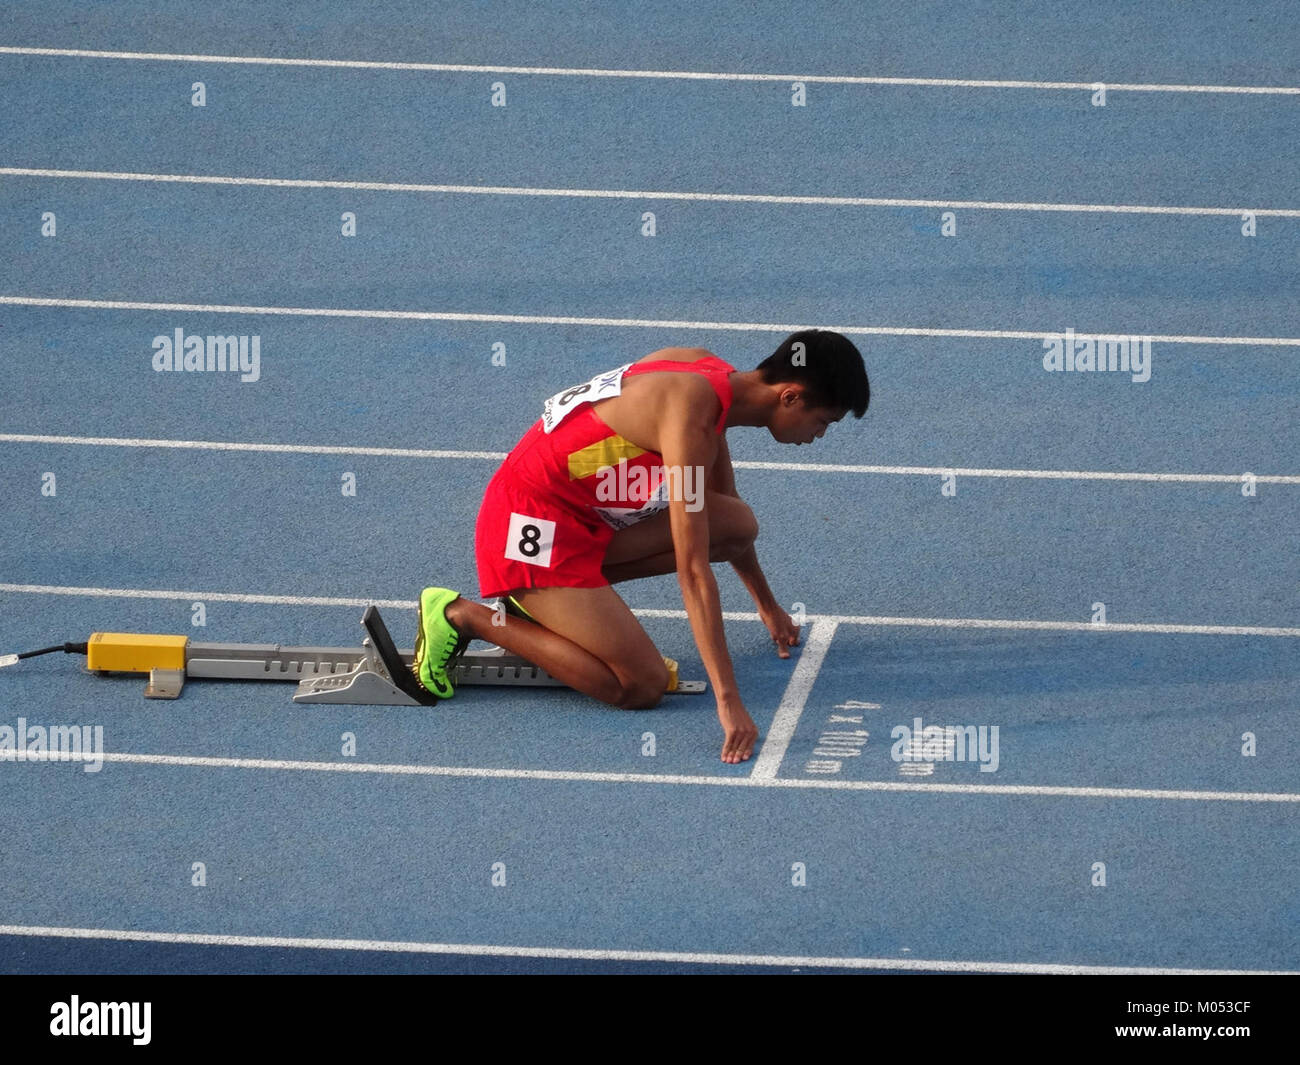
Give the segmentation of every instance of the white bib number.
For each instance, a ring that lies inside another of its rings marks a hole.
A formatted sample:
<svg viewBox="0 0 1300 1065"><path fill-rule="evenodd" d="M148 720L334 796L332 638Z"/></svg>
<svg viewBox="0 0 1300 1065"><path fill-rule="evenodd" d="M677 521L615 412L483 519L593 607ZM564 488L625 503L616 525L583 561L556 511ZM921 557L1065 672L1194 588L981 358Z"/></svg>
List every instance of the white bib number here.
<svg viewBox="0 0 1300 1065"><path fill-rule="evenodd" d="M532 565L543 567L550 566L556 526L555 522L511 512L504 554L505 558Z"/></svg>
<svg viewBox="0 0 1300 1065"><path fill-rule="evenodd" d="M610 398L620 394L623 374L633 364L629 363L616 369L598 375L586 383L567 389L547 399L543 406L542 420L545 433L549 434L574 410L582 404Z"/></svg>

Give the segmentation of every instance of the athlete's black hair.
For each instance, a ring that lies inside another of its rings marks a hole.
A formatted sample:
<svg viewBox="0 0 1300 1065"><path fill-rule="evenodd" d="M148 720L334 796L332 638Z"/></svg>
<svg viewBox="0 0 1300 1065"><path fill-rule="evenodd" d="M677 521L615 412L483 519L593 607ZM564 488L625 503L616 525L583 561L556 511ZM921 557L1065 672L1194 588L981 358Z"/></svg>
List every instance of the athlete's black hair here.
<svg viewBox="0 0 1300 1065"><path fill-rule="evenodd" d="M773 353L757 366L765 384L797 383L805 385L807 402L814 407L847 408L859 419L867 409L870 397L869 384L862 357L855 345L841 334L827 330L807 330L790 334ZM796 349L795 344L802 344L802 351Z"/></svg>

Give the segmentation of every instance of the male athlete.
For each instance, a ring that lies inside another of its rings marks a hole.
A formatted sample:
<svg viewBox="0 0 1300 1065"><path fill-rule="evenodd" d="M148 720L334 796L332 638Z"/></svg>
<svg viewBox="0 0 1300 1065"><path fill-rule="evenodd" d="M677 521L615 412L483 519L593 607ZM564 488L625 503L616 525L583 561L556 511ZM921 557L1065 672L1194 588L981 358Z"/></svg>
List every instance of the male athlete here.
<svg viewBox="0 0 1300 1065"><path fill-rule="evenodd" d="M612 583L676 572L694 638L715 695L724 737L721 760L733 764L750 759L759 734L740 697L724 635L721 605L710 562L730 562L752 596L782 659L798 641L800 631L769 588L754 551L757 520L736 491L725 431L732 426L764 427L781 443L810 444L850 410L860 419L869 404L869 386L861 355L851 341L835 332L812 330L794 333L754 370L741 372L702 348L666 348L554 396L488 484L476 526L476 553L481 596L503 600L497 612L440 587L423 589L413 669L423 685L440 698L453 695L448 673L471 639L484 639L530 661L565 684L616 708L637 709L657 706L671 679L664 660Z"/></svg>

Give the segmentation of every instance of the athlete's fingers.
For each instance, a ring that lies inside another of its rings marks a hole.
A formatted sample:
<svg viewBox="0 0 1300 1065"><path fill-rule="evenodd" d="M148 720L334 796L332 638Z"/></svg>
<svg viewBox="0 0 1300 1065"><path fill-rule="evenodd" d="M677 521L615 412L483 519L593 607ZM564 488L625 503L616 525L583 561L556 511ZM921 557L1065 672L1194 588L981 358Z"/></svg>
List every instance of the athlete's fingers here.
<svg viewBox="0 0 1300 1065"><path fill-rule="evenodd" d="M774 636L779 657L787 660L790 656L787 647L797 646L799 642L799 636L800 630L799 626L793 626L791 631L788 630Z"/></svg>
<svg viewBox="0 0 1300 1065"><path fill-rule="evenodd" d="M758 735L756 726L745 729L737 735L734 750L738 761L748 760L752 754L753 748Z"/></svg>

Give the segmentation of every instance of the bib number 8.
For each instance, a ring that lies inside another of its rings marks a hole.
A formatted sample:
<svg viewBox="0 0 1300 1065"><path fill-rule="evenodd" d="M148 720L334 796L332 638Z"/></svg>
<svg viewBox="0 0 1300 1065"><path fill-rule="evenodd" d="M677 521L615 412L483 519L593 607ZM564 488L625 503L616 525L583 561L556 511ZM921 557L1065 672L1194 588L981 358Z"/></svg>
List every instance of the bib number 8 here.
<svg viewBox="0 0 1300 1065"><path fill-rule="evenodd" d="M521 527L521 537L517 545L517 550L526 556L534 558L540 553L541 547L540 543L541 531L536 524L526 524Z"/></svg>
<svg viewBox="0 0 1300 1065"><path fill-rule="evenodd" d="M582 385L574 387L561 394L557 401L557 405L562 407L568 405L577 397L591 390L592 386L590 382Z"/></svg>
<svg viewBox="0 0 1300 1065"><path fill-rule="evenodd" d="M543 405L542 421L544 432L549 434L577 407L586 402L594 403L621 394L623 373L633 364L629 363L612 371L608 371L583 384L569 388L547 399Z"/></svg>
<svg viewBox="0 0 1300 1065"><path fill-rule="evenodd" d="M518 562L549 568L554 541L556 522L512 512L507 532L504 557Z"/></svg>

